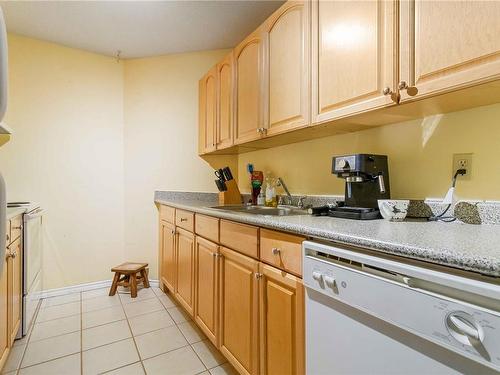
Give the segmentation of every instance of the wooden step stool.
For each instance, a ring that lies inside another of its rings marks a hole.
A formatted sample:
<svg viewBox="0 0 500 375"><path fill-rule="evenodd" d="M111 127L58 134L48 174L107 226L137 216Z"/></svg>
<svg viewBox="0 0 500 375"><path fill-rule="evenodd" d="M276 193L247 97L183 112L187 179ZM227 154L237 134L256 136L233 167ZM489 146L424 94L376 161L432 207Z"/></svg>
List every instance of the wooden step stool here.
<svg viewBox="0 0 500 375"><path fill-rule="evenodd" d="M148 263L137 263L127 262L122 264L111 269L111 271L115 273L109 294L110 297L116 294L117 288L119 286L130 287L131 293L131 297L136 299L137 295L137 283L141 281L146 289L150 287L146 270Z"/></svg>

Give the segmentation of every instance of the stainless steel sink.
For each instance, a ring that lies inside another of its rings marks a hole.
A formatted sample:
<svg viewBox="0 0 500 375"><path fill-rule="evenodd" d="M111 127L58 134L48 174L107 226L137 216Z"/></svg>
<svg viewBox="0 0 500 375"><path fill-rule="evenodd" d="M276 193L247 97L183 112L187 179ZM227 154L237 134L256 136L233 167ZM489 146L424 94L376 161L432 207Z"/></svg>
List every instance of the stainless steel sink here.
<svg viewBox="0 0 500 375"><path fill-rule="evenodd" d="M231 205L227 206L216 206L210 208L235 212L240 212L253 214L260 215L283 216L298 215L305 215L309 213L305 210L286 206L270 207L262 206L240 205Z"/></svg>

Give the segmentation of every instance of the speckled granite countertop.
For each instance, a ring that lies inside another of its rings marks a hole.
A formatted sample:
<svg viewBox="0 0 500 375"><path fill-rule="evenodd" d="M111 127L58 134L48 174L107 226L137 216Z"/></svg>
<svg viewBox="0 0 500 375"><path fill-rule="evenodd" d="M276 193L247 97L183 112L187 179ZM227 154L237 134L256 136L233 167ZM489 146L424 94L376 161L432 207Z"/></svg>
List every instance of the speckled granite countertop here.
<svg viewBox="0 0 500 375"><path fill-rule="evenodd" d="M210 208L218 205L215 194L204 193L156 192L154 202L234 221L300 234L317 238L371 249L386 253L425 261L496 277L500 277L500 225L474 225L458 223L450 223L419 221L391 222L383 220L360 221L328 217L314 217L309 215L289 216L272 216L226 211Z"/></svg>

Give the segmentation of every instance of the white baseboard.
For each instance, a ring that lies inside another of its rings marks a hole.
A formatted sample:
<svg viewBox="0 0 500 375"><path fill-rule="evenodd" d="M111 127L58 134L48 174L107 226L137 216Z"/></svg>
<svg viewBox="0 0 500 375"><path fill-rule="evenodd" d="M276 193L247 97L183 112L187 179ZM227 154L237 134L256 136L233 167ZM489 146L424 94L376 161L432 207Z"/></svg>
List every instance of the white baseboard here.
<svg viewBox="0 0 500 375"><path fill-rule="evenodd" d="M46 298L64 295L86 291L103 288L108 288L112 285L110 280L106 280L102 281L80 284L67 287L45 290L41 292L41 298ZM158 280L149 280L150 286L155 287L159 286Z"/></svg>

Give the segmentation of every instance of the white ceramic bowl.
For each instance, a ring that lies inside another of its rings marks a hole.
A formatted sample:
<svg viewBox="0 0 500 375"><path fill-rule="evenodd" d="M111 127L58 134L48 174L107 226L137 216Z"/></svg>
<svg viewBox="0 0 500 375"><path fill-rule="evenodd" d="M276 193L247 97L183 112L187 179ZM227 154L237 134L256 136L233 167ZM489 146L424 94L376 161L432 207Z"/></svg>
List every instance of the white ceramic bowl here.
<svg viewBox="0 0 500 375"><path fill-rule="evenodd" d="M384 219L391 221L403 221L407 214L409 204L409 200L399 200L385 199L383 200L378 200L378 206L381 214Z"/></svg>

